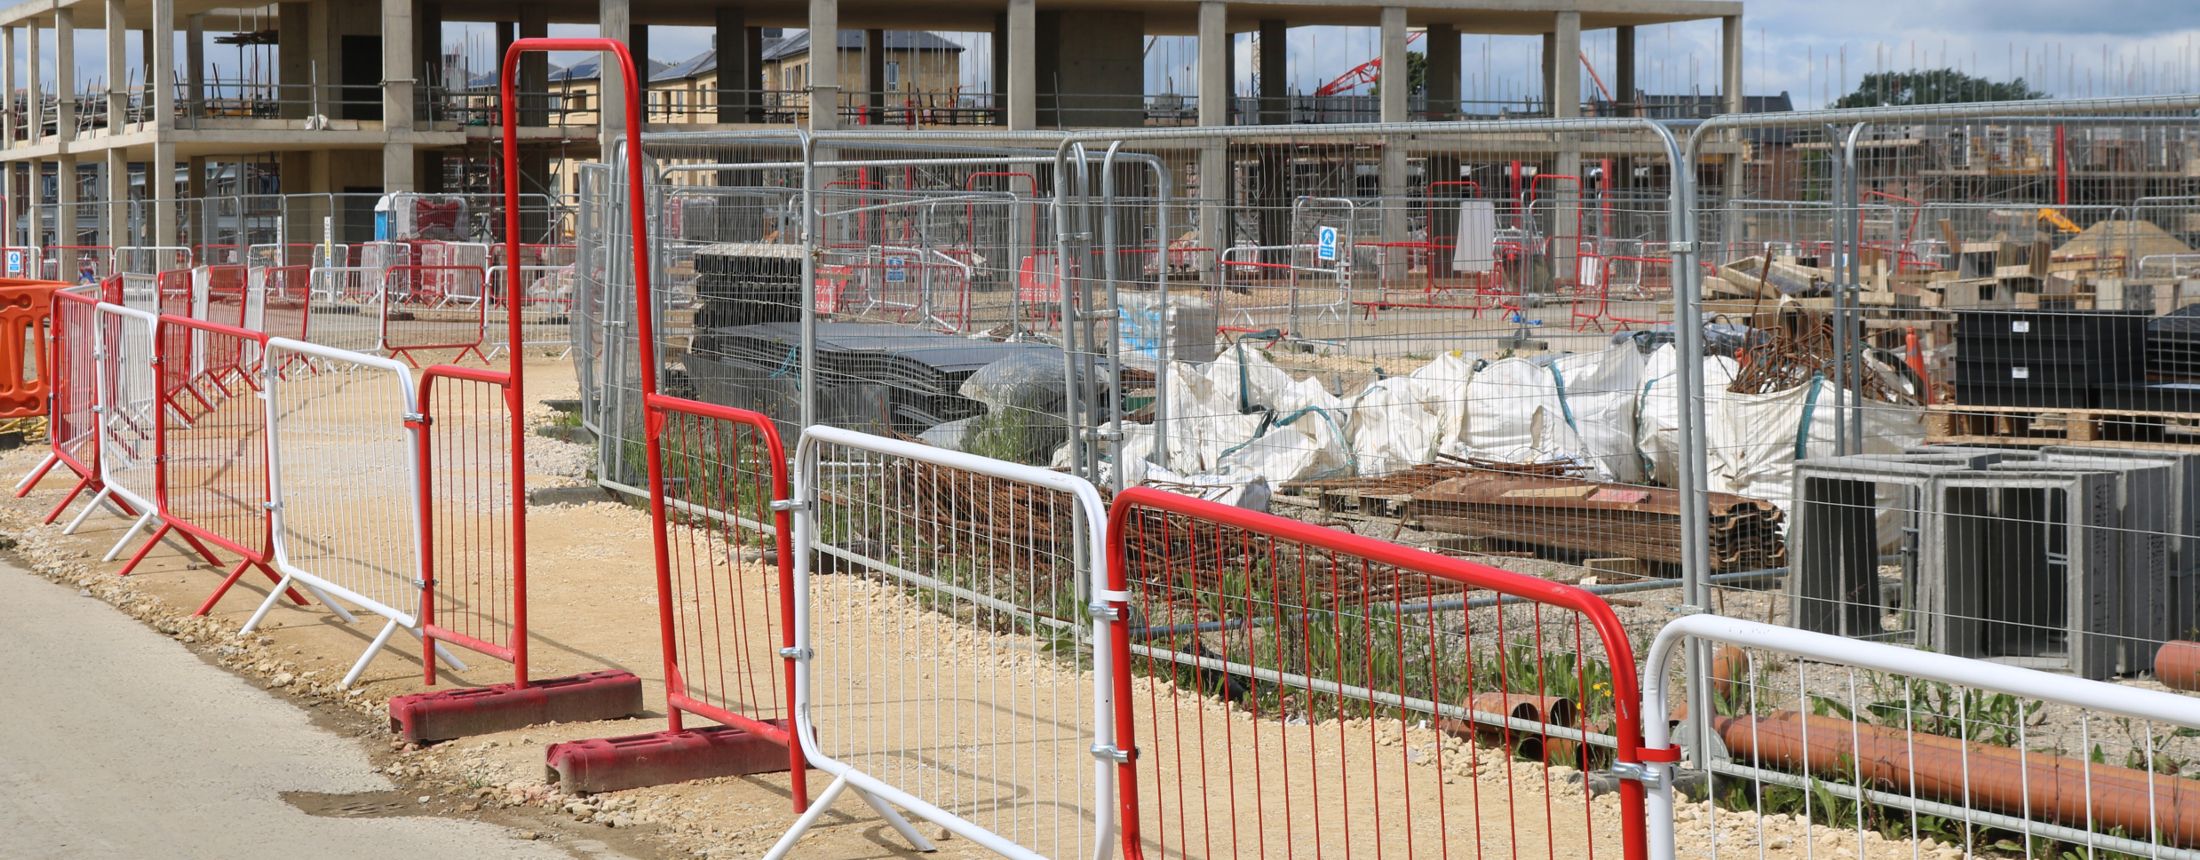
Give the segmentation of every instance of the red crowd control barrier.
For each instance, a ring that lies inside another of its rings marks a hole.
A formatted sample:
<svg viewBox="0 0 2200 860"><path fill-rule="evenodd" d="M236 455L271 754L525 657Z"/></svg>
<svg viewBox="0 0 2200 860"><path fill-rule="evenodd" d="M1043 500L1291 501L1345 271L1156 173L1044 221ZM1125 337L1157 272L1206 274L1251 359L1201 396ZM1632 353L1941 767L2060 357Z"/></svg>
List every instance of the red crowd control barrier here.
<svg viewBox="0 0 2200 860"><path fill-rule="evenodd" d="M1385 845L1401 856L1556 856L1645 858L1644 786L1624 781L1619 799L1594 800L1549 770L1643 762L1633 655L1624 630L1607 604L1577 588L1318 526L1148 488L1118 494L1110 516L1108 579L1114 613L1116 741L1125 856L1317 856Z"/></svg>
<svg viewBox="0 0 2200 860"><path fill-rule="evenodd" d="M25 497L56 465L65 466L78 478L67 495L47 515L43 521L50 524L89 487L96 490L99 482L95 371L95 345L94 330L98 295L89 291L59 290L50 294L50 324L45 353L50 382L48 407L50 452L15 488L16 497Z"/></svg>
<svg viewBox="0 0 2200 860"><path fill-rule="evenodd" d="M262 304L259 328L269 336L308 341L309 320L311 311L311 290L312 270L311 266L286 266L266 268L260 300Z"/></svg>
<svg viewBox="0 0 2200 860"><path fill-rule="evenodd" d="M254 361L266 354L267 336L236 327L168 315L159 319L159 373L164 399L155 428L154 499L160 522L154 533L119 572L127 576L171 530L212 564L221 565L209 545L239 556L237 563L195 614L205 615L245 571L256 569L277 583L282 579L270 566L273 536L267 501L271 499L266 454L266 414ZM203 357L198 367L172 357L180 351ZM288 597L303 606L304 598L293 590Z"/></svg>
<svg viewBox="0 0 2200 860"><path fill-rule="evenodd" d="M439 365L424 371L417 395L427 428L419 436L425 579L429 584L423 599L424 636L431 643L442 640L512 663L515 689L528 687L525 534L525 462L518 439L526 431L512 394L510 372ZM435 661L424 662L426 683L436 683Z"/></svg>
<svg viewBox="0 0 2200 860"><path fill-rule="evenodd" d="M426 646L442 640L512 662L515 682L476 689L441 691L392 699L389 708L393 731L420 742L509 729L541 722L615 719L642 711L641 681L628 672L605 671L554 679L530 679L527 652L525 394L520 351L511 350L507 368L478 370L440 365L425 371L417 395L418 494L423 553L421 632ZM397 355L440 346L481 355L488 302L471 302L470 323L391 327L395 316L451 294L452 279L468 279L474 296L482 296L487 274L483 266L396 266L383 278L383 345ZM527 51L625 49L610 40L520 39L510 47L502 66L506 234L520 234L516 126L511 96L519 53ZM523 326L519 314L505 314L508 342L519 343ZM647 290L646 248L637 241L638 281ZM511 247L505 265L518 269L519 248ZM434 684L434 667L428 665L426 679ZM629 93L634 91L629 58Z"/></svg>
<svg viewBox="0 0 2200 860"><path fill-rule="evenodd" d="M409 265L392 267L384 274L381 319L381 349L418 367L412 356L416 352L456 350L453 362L471 354L488 361L481 349L486 336L486 302L445 305L446 297L469 293L478 297L486 282L486 269L472 266Z"/></svg>
<svg viewBox="0 0 2200 860"><path fill-rule="evenodd" d="M790 731L794 666L779 651L793 646L793 570L787 511L774 509L773 500L788 498L787 461L775 425L763 414L650 393L644 399L649 447L654 453L651 505L670 732L683 731L683 713L704 717L786 748L798 810L806 804L803 756Z"/></svg>

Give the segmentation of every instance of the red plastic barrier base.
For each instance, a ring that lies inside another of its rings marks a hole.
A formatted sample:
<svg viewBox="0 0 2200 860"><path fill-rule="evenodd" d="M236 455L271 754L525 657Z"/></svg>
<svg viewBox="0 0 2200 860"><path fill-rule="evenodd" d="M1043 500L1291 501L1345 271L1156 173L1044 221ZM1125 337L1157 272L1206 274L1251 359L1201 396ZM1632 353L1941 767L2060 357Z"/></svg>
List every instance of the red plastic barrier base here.
<svg viewBox="0 0 2200 860"><path fill-rule="evenodd" d="M422 744L555 722L582 722L624 718L644 712L640 678L625 671L608 670L532 682L522 690L505 683L483 688L440 691L395 697L389 701L391 731L411 742Z"/></svg>
<svg viewBox="0 0 2200 860"><path fill-rule="evenodd" d="M574 793L604 792L712 778L787 771L790 757L785 746L726 725L687 730L552 744L546 752L547 779ZM784 725L784 720L773 720L774 725Z"/></svg>

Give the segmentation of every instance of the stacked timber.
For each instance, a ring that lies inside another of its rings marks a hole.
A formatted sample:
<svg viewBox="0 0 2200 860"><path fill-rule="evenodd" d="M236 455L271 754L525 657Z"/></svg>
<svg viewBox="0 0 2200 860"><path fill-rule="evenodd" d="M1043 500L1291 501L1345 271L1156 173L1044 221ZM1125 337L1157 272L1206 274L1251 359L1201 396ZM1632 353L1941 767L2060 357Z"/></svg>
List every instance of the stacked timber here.
<svg viewBox="0 0 2200 860"><path fill-rule="evenodd" d="M1407 517L1424 528L1530 547L1553 557L1631 557L1654 563L1677 564L1681 561L1680 496L1676 490L1559 477L1481 472L1437 482L1412 494ZM1727 494L1711 494L1710 549L1712 566L1719 571L1761 570L1783 565L1782 514L1771 502Z"/></svg>

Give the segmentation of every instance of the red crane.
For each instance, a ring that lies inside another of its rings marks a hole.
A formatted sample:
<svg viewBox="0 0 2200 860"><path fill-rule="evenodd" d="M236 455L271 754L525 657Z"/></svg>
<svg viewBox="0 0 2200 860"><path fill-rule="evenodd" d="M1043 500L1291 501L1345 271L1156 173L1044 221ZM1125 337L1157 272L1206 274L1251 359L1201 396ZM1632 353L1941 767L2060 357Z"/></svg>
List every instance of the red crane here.
<svg viewBox="0 0 2200 860"><path fill-rule="evenodd" d="M1353 91L1362 85L1373 85L1381 80L1381 59L1377 57L1356 66L1319 87L1312 95L1319 97L1335 96ZM1580 55L1580 61L1589 73L1594 84L1607 101L1613 101L1614 97L1587 56L1584 51ZM1425 31L1413 31L1408 36L1408 45L1423 35Z"/></svg>

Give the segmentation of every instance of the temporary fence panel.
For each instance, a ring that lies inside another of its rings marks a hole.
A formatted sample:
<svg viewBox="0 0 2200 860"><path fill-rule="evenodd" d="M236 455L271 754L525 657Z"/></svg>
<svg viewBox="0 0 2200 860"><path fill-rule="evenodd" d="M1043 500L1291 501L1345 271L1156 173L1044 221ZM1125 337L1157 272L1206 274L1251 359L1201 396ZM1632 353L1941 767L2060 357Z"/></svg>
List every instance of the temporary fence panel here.
<svg viewBox="0 0 2200 860"><path fill-rule="evenodd" d="M425 511L423 627L429 642L450 642L512 663L519 688L528 685L525 523L524 419L513 397L510 371L436 365L420 375L418 412L426 426L420 433L420 494ZM436 683L433 661L424 665L426 682Z"/></svg>
<svg viewBox="0 0 2200 860"><path fill-rule="evenodd" d="M194 263L191 248L180 246L122 246L113 249L114 271L121 274L154 275L169 271L189 269Z"/></svg>
<svg viewBox="0 0 2200 860"><path fill-rule="evenodd" d="M266 411L260 400L266 336L245 329L169 315L160 319L161 388L165 393L190 389L200 396L188 401L170 394L156 424L156 498L160 524L154 536L122 570L126 573L146 556L164 533L174 529L202 556L211 557L207 544L239 557L226 578L197 610L203 616L247 570L260 570L271 580L281 579L269 565L271 541L266 452ZM204 359L198 367L170 358L182 344L192 344Z"/></svg>
<svg viewBox="0 0 2200 860"><path fill-rule="evenodd" d="M796 644L790 620L797 594L792 581L795 561L788 541L789 515L780 500L788 498L787 458L774 424L762 414L654 394L647 399L649 431L661 457L661 470L650 491L670 730L682 730L685 714L702 717L769 740L788 749L796 810L807 807L806 766L789 717L796 666L782 651Z"/></svg>
<svg viewBox="0 0 2200 860"><path fill-rule="evenodd" d="M317 372L271 375L265 378L270 489L274 535L274 562L284 585L303 584L387 619L340 685L350 687L397 630L420 638L423 592L419 436L414 387L409 369L394 360L285 339L268 340L266 361L279 368L298 360L311 361ZM240 632L247 635L260 624L282 591L270 594ZM438 648L435 652L453 667L464 668Z"/></svg>
<svg viewBox="0 0 2200 860"><path fill-rule="evenodd" d="M1677 768L1704 774L1700 788L1677 778L1675 764L1653 763L1650 817L1652 857L1803 856L1808 852L1867 858L1970 856L2189 858L2200 854L2200 782L2183 774L2200 736L2200 700L2170 692L2102 682L1729 617L1694 615L1672 621L1655 637L1642 672L1647 745L1665 748L1670 717L1687 756ZM1691 670L1689 704L1677 696L1684 656L1707 667Z"/></svg>
<svg viewBox="0 0 2200 860"><path fill-rule="evenodd" d="M467 270L487 270L493 263L489 245L481 243L425 242L414 247L414 260L421 267L436 267L415 277L423 283L411 284L405 299L416 303L431 302L438 306L455 304L470 305L481 302L487 294L486 277L471 277Z"/></svg>
<svg viewBox="0 0 2200 860"><path fill-rule="evenodd" d="M53 298L52 339L49 346L54 377L48 431L50 454L14 489L18 497L24 496L56 465L65 466L77 479L66 496L49 512L44 521L50 524L88 487L100 484L99 457L102 424L98 406L99 364L96 337L98 288L57 290Z"/></svg>
<svg viewBox="0 0 2200 860"><path fill-rule="evenodd" d="M96 283L104 280L114 271L113 248L105 246L66 245L52 247L45 250L43 277L71 283Z"/></svg>
<svg viewBox="0 0 2200 860"><path fill-rule="evenodd" d="M1630 640L1610 605L1585 591L1531 576L1149 487L1119 493L1110 515L1107 607L1116 666L1114 756L1119 765L1126 856L1312 856L1374 847L1406 856L1645 856L1642 785L1623 781L1617 797L1593 795L1579 774L1644 764Z"/></svg>
<svg viewBox="0 0 2200 860"><path fill-rule="evenodd" d="M453 352L452 361L463 360L468 353L487 360L482 348L486 338L487 304L476 300L462 305L448 305L445 299L454 292L479 297L486 274L482 267L458 266L409 265L392 267L384 272L382 301L379 308L381 324L380 350L417 366L416 352Z"/></svg>
<svg viewBox="0 0 2200 860"><path fill-rule="evenodd" d="M102 559L109 562L157 514L155 477L156 437L160 409L164 408L153 361L157 353L158 317L139 310L103 303L95 307L94 331L99 449L100 491L65 531L70 533L109 496L138 512L132 525Z"/></svg>
<svg viewBox="0 0 2200 860"><path fill-rule="evenodd" d="M831 427L806 428L795 466L795 718L809 763L836 778L768 856L782 857L843 790L854 790L921 851L931 847L889 807L898 807L997 853L1014 857L1106 857L1114 853L1113 771L1093 750L1113 734L1109 655L1096 647L1105 622L1091 614L1105 513L1092 485L1062 473Z"/></svg>

